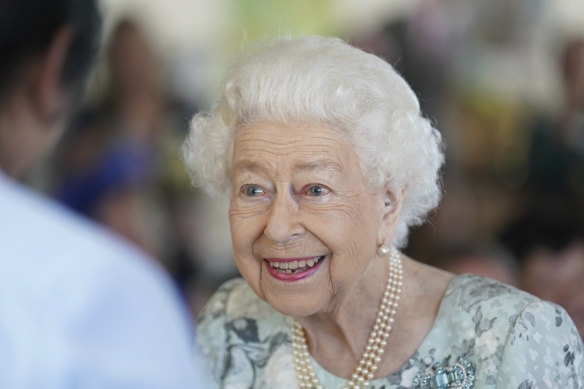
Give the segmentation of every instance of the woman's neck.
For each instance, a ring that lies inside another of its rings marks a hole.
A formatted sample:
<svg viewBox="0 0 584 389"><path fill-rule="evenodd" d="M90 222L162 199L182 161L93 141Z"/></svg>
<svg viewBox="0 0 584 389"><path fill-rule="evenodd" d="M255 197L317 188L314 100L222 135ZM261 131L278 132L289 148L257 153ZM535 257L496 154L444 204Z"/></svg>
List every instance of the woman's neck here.
<svg viewBox="0 0 584 389"><path fill-rule="evenodd" d="M387 257L371 265L354 287L338 295L334 306L329 311L298 319L305 329L307 341L311 355L323 368L337 376L347 379L352 373L363 354L368 337L372 328L387 280L389 266ZM375 378L386 376L398 370L417 350L432 327L445 291L453 275L449 273L418 263L402 255L403 267L403 288L401 298L391 333Z"/></svg>
<svg viewBox="0 0 584 389"><path fill-rule="evenodd" d="M304 326L311 355L323 366L336 375L343 377L350 375L361 358L370 333L376 318L379 305L386 286L389 267L389 258L377 258L371 262L368 268L352 287L341 291L337 291L333 304L328 310L308 317L296 319Z"/></svg>

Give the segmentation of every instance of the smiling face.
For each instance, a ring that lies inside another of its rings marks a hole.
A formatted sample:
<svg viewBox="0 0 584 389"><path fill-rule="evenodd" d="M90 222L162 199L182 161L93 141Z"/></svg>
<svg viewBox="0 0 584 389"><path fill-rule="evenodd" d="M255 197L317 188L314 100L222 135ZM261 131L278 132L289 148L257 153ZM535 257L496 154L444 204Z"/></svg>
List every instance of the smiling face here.
<svg viewBox="0 0 584 389"><path fill-rule="evenodd" d="M374 270L372 264L386 261L376 255L377 244L390 241L395 220L393 216L383 217L388 208L384 192L371 193L361 170L358 157L345 136L337 131L316 127L296 127L272 123L264 123L240 130L236 138L233 157L232 176L233 189L229 211L235 259L240 272L257 295L283 314L299 317L330 311L349 293L357 293L360 286Z"/></svg>

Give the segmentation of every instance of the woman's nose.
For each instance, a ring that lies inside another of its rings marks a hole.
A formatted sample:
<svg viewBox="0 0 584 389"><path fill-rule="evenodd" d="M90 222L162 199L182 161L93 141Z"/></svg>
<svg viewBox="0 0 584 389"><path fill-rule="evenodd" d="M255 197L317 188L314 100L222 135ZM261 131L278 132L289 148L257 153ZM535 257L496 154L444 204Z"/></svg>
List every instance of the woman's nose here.
<svg viewBox="0 0 584 389"><path fill-rule="evenodd" d="M298 205L294 198L292 193L288 193L282 194L281 192L276 195L268 214L264 233L271 241L278 243L284 243L293 238L301 234L305 230L299 219Z"/></svg>

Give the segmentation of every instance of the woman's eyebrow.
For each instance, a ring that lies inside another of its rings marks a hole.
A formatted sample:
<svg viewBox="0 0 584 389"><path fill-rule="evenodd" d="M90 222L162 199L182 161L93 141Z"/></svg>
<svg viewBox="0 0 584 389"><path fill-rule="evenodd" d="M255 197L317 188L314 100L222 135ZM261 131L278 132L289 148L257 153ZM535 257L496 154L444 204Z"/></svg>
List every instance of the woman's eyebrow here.
<svg viewBox="0 0 584 389"><path fill-rule="evenodd" d="M297 164L292 168L294 172L319 171L327 171L334 174L342 174L344 169L341 164L327 159L304 162Z"/></svg>
<svg viewBox="0 0 584 389"><path fill-rule="evenodd" d="M234 174L245 172L266 173L267 171L266 167L259 163L255 161L249 160L242 160L234 163L232 170Z"/></svg>
<svg viewBox="0 0 584 389"><path fill-rule="evenodd" d="M303 162L295 164L292 169L293 174L318 171L325 172L336 175L342 175L344 170L341 164L327 159L314 160L316 161ZM252 172L250 173L267 174L268 172L268 168L262 164L252 160L241 160L233 164L232 172L234 175Z"/></svg>

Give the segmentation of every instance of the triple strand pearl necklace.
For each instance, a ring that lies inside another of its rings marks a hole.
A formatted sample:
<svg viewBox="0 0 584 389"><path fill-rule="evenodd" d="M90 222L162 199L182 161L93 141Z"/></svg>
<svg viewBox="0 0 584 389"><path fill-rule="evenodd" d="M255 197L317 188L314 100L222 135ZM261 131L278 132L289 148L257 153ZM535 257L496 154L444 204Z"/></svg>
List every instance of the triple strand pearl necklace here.
<svg viewBox="0 0 584 389"><path fill-rule="evenodd" d="M399 301L402 288L403 273L402 264L399 252L393 246L391 250L388 280L377 314L376 319L371 331L363 354L351 377L342 389L360 389L368 387L377 369L386 345L386 341L391 331ZM306 388L323 389L316 376L309 352L303 327L298 321L292 320L291 330L292 352L299 388Z"/></svg>

